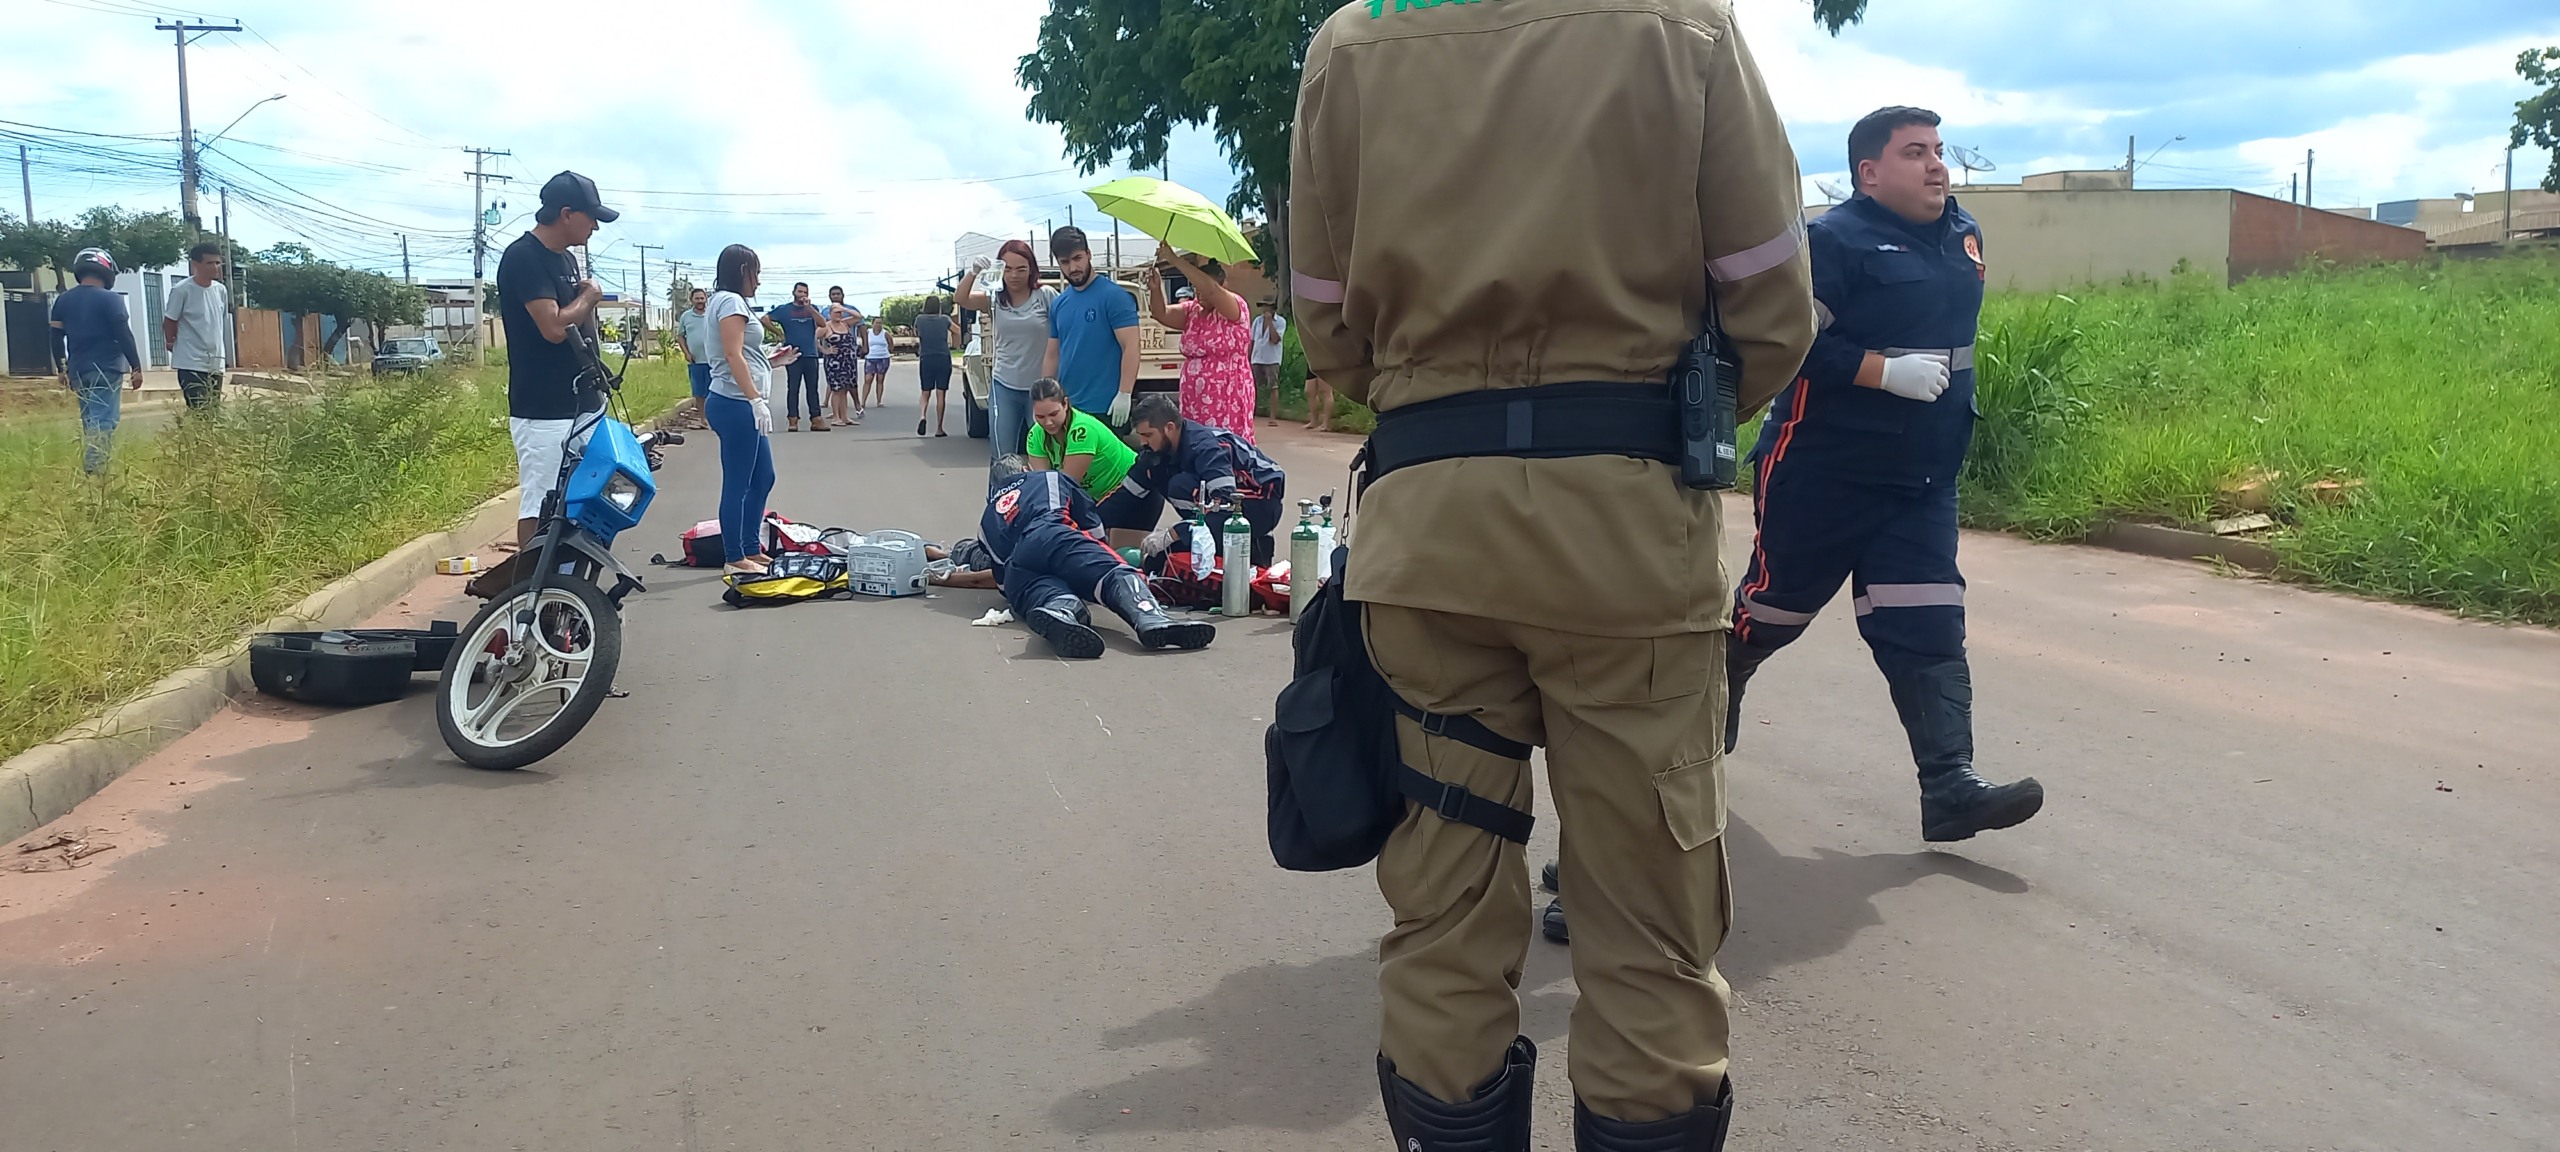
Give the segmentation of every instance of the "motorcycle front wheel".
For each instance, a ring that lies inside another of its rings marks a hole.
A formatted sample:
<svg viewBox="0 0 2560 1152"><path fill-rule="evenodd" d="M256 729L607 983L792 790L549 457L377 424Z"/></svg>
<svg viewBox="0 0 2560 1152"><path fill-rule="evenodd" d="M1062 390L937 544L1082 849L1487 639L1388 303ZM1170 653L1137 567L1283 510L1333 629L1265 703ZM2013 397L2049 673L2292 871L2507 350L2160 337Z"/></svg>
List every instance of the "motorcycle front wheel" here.
<svg viewBox="0 0 2560 1152"><path fill-rule="evenodd" d="M564 574L546 576L537 597L531 580L490 601L470 623L449 656L437 694L437 724L444 742L456 756L476 769L517 770L557 752L584 727L610 692L622 649L618 607L590 581ZM533 625L520 646L514 619L530 606Z"/></svg>

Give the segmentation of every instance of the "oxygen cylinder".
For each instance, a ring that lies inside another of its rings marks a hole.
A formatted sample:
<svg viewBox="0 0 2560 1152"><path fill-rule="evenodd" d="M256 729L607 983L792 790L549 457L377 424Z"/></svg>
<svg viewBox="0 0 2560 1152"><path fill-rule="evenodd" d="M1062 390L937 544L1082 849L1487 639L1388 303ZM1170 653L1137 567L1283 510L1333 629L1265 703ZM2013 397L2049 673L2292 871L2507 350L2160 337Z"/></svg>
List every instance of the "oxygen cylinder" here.
<svg viewBox="0 0 2560 1152"><path fill-rule="evenodd" d="M1315 502L1303 499L1300 503L1300 517L1291 534L1289 618L1294 621L1302 614L1305 606L1313 597L1322 579L1321 569L1320 538L1315 521Z"/></svg>
<svg viewBox="0 0 2560 1152"><path fill-rule="evenodd" d="M1253 569L1251 562L1251 528L1240 509L1230 508L1224 525L1222 555L1222 614L1229 617L1244 617L1251 614Z"/></svg>

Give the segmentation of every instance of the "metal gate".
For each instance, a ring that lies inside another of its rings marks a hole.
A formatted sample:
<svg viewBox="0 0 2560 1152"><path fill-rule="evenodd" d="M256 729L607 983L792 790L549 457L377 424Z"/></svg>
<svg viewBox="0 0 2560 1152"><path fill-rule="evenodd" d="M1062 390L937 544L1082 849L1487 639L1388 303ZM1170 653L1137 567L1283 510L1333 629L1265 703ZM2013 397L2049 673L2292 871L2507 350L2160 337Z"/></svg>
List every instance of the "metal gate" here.
<svg viewBox="0 0 2560 1152"><path fill-rule="evenodd" d="M47 302L32 296L12 296L4 304L8 352L6 370L9 375L43 377L53 375L52 354L52 336Z"/></svg>

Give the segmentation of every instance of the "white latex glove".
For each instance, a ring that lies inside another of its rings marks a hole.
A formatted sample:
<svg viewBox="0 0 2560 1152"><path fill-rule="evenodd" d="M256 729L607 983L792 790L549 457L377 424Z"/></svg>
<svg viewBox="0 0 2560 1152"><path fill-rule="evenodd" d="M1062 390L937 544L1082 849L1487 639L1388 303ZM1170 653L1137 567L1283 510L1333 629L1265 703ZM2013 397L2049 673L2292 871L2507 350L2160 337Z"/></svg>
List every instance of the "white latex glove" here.
<svg viewBox="0 0 2560 1152"><path fill-rule="evenodd" d="M1128 392L1120 392L1115 397L1109 409L1109 423L1119 426L1125 426L1129 420L1133 399L1132 394Z"/></svg>
<svg viewBox="0 0 2560 1152"><path fill-rule="evenodd" d="M761 395L749 401L757 430L764 434L772 434L774 427L774 423L768 398Z"/></svg>
<svg viewBox="0 0 2560 1152"><path fill-rule="evenodd" d="M1884 363L1881 389L1895 395L1922 402L1933 402L1945 391L1949 382L1948 358L1944 355L1935 353L1914 353L1887 358Z"/></svg>
<svg viewBox="0 0 2560 1152"><path fill-rule="evenodd" d="M969 267L969 273L973 278L984 274L992 265L992 261L984 255L979 255L971 260Z"/></svg>

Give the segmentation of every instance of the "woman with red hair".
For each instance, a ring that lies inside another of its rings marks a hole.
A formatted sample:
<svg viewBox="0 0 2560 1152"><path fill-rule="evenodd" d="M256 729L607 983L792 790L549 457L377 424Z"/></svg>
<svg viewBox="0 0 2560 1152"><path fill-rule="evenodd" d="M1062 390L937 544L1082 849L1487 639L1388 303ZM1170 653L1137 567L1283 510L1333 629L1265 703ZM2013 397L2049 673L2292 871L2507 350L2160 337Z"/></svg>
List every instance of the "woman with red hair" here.
<svg viewBox="0 0 2560 1152"><path fill-rule="evenodd" d="M991 294L982 287L981 279L991 265L983 256L974 261L954 293L957 307L979 311L989 316L990 352L989 420L991 461L1023 454L1031 415L1030 387L1039 379L1049 337L1049 311L1057 289L1044 285L1032 246L1023 240L1008 240L997 252L1003 270L998 288Z"/></svg>

